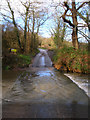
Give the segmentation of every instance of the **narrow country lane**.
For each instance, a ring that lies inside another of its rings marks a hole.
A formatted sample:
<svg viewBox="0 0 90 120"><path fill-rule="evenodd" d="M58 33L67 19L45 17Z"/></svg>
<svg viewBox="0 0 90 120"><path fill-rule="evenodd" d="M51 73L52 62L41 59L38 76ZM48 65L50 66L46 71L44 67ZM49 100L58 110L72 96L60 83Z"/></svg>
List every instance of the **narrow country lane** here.
<svg viewBox="0 0 90 120"><path fill-rule="evenodd" d="M52 66L52 63L47 53L47 50L44 50L40 49L40 53L35 57L32 67L28 68L27 70L22 72L18 77L11 88L11 89L8 90L3 99L3 110L3 118L88 118L88 97L83 90L82 90L74 83L62 73L59 73L61 72L55 70Z"/></svg>
<svg viewBox="0 0 90 120"><path fill-rule="evenodd" d="M35 58L32 66L35 67L52 67L52 62L47 53L47 50L39 49L40 52L41 53L37 54Z"/></svg>

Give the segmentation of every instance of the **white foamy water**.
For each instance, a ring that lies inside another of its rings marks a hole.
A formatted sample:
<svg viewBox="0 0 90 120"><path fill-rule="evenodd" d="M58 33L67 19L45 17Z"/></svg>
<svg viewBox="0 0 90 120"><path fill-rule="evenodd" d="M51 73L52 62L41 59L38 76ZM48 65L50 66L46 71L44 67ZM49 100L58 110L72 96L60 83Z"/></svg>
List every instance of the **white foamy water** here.
<svg viewBox="0 0 90 120"><path fill-rule="evenodd" d="M40 66L43 67L45 66L45 57L43 56L41 56L40 61Z"/></svg>
<svg viewBox="0 0 90 120"><path fill-rule="evenodd" d="M85 92L90 98L89 85L90 85L88 81L88 76L86 75L72 74L65 73L64 75L65 75L71 79L74 83L78 85L78 87L85 91Z"/></svg>
<svg viewBox="0 0 90 120"><path fill-rule="evenodd" d="M37 54L32 65L34 67L52 67L52 62L49 56L48 55L47 50L39 49L40 53Z"/></svg>

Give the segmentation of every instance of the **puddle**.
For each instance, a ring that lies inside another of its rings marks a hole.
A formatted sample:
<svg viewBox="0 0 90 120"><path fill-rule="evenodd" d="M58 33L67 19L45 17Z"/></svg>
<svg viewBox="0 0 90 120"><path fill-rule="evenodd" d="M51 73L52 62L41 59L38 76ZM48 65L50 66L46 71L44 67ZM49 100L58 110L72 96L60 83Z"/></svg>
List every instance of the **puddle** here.
<svg viewBox="0 0 90 120"><path fill-rule="evenodd" d="M41 90L39 91L46 92L45 90Z"/></svg>
<svg viewBox="0 0 90 120"><path fill-rule="evenodd" d="M54 73L51 71L40 71L36 73L37 75L41 77L44 76L54 76Z"/></svg>

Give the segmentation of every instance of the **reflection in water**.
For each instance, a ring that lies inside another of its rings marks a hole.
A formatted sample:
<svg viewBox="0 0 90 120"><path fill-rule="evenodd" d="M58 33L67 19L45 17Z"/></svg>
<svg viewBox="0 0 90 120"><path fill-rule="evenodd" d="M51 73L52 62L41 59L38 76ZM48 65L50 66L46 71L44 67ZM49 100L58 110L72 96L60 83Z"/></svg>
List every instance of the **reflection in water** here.
<svg viewBox="0 0 90 120"><path fill-rule="evenodd" d="M54 76L54 73L49 70L45 71L40 71L36 72L36 74L42 77L43 76Z"/></svg>
<svg viewBox="0 0 90 120"><path fill-rule="evenodd" d="M6 118L8 115L11 119L11 116L17 116L22 116L23 113L26 113L26 109L27 110L27 114L25 114L24 117L27 115L28 119L29 117L38 118L38 117L45 118L43 117L54 118L52 117L58 118L56 117L62 118L82 116L87 116L88 104L88 98L83 91L76 86L70 79L51 68L40 68L37 72L36 68L35 71L31 72L30 70L24 71L22 71L22 72L14 83L12 87L8 90L6 95L4 96L4 100L3 104L7 102L7 106L4 105L5 108L3 108L4 112L3 111L4 117L6 114ZM20 109L18 110L22 112L20 112L19 115L18 114L16 109ZM33 112L33 113L31 112L32 110ZM9 108L10 106L10 110ZM79 108L79 112L78 110ZM82 111L83 110L85 111ZM83 114L84 113L86 114Z"/></svg>
<svg viewBox="0 0 90 120"><path fill-rule="evenodd" d="M87 98L85 94L83 94L83 92L69 79L62 74L61 74L57 71L47 69L43 68L44 69L40 69L37 73L37 71L32 74L31 75L29 71L22 72L22 73L18 78L14 84L14 85L9 93L9 94L6 95L7 98L13 100L13 101L18 100L25 100L26 97L28 101L29 100L34 101L35 99L39 101L41 101L43 97L44 102L45 101L58 101L60 100L62 102L69 101L67 100L71 101L75 100L76 101L79 103L83 103L87 104ZM83 100L82 98L83 96Z"/></svg>
<svg viewBox="0 0 90 120"><path fill-rule="evenodd" d="M33 67L28 68L26 71L22 71L21 73L17 72L18 73L18 77L15 77L16 73L12 71L12 74L10 71L10 74L6 73L4 74L3 72L3 90L5 91L3 97L3 119L4 117L7 118L75 118L82 117L80 118L87 117L88 115L88 96L75 84L67 77L65 76L61 73L57 71L52 67L52 63L47 53L47 50L38 49L40 50L40 51L39 55L38 53L34 60ZM48 68L45 67L48 66ZM6 79L5 77L6 75Z"/></svg>
<svg viewBox="0 0 90 120"><path fill-rule="evenodd" d="M47 92L45 90L41 90L43 92Z"/></svg>
<svg viewBox="0 0 90 120"><path fill-rule="evenodd" d="M11 89L13 87L16 80L19 75L21 75L22 72L20 71L2 71L2 97L4 97L7 93L7 91Z"/></svg>

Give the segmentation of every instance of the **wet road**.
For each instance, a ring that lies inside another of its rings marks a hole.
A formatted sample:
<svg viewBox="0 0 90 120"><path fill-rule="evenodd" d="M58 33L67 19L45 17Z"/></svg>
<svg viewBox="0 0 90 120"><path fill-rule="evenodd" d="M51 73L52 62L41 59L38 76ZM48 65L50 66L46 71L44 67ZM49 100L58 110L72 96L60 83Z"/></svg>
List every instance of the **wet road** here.
<svg viewBox="0 0 90 120"><path fill-rule="evenodd" d="M6 93L3 98L3 118L87 118L88 116L88 97L83 90L82 90L68 78L61 73L57 71L52 67L44 67L45 62L44 63L43 60L45 61L45 59L46 58L42 59L42 63L38 65L40 65L40 67L31 67L24 71L19 75L17 79L12 86Z"/></svg>
<svg viewBox="0 0 90 120"><path fill-rule="evenodd" d="M52 62L47 53L47 50L39 49L40 53L37 54L35 58L32 66L35 67L51 67L52 66Z"/></svg>

